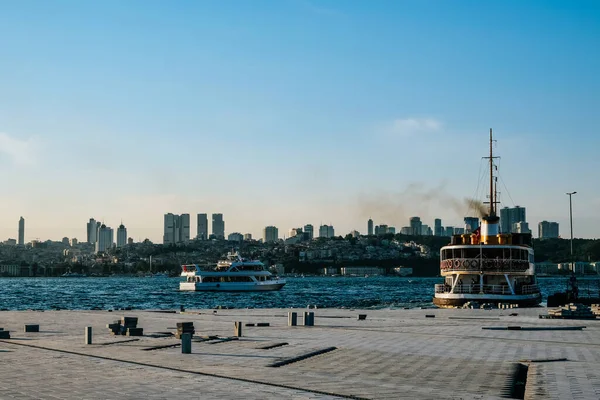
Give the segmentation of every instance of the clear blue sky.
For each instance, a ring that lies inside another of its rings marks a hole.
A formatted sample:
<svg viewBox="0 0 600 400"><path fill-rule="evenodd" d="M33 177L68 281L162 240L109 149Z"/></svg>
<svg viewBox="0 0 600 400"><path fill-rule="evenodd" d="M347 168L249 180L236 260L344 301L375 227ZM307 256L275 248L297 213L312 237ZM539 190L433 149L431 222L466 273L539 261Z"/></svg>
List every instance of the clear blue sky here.
<svg viewBox="0 0 600 400"><path fill-rule="evenodd" d="M367 218L401 228L415 214L431 225L440 216L445 225L459 225L467 211L448 206L452 200L485 193L478 185L481 156L486 156L489 127L494 128L499 156L502 204L526 206L528 221L536 234L539 220L559 221L563 237L568 237L568 191L578 191L574 198L574 228L576 237L600 237L600 189L596 172L600 170L600 1L320 1L314 0L172 1L0 1L0 238L16 237L19 216L26 218L26 240L69 237L85 240L85 224L91 216L116 228L122 218L133 238L161 241L163 213L224 212L227 232L250 232L257 236L265 225L279 226L281 236L296 225L332 223L340 235L355 229L365 233Z"/></svg>

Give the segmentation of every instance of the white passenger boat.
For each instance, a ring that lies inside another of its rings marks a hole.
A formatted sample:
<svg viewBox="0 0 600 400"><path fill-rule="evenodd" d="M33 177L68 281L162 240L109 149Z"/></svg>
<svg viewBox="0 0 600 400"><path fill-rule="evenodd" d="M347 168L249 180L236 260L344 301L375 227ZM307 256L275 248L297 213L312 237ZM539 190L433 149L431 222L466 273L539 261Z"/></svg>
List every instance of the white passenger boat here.
<svg viewBox="0 0 600 400"><path fill-rule="evenodd" d="M272 275L265 267L263 263L257 260L247 260L243 258L237 253L229 253L226 259L218 262L216 268L209 270L205 270L196 264L190 264L182 265L181 277L184 279L180 283L180 290L185 291L270 291L279 290L286 284L286 280Z"/></svg>
<svg viewBox="0 0 600 400"><path fill-rule="evenodd" d="M468 302L489 303L508 303L526 307L537 306L542 300L535 274L534 254L531 233L520 233L500 232L499 219L496 213L496 195L494 173L495 167L492 149L492 133L490 129L490 153L489 157L490 179L490 197L488 214L482 217L481 226L473 232L452 236L450 245L443 247L440 251L440 266L441 274L445 279L445 283L436 285L433 303L440 307L458 307Z"/></svg>

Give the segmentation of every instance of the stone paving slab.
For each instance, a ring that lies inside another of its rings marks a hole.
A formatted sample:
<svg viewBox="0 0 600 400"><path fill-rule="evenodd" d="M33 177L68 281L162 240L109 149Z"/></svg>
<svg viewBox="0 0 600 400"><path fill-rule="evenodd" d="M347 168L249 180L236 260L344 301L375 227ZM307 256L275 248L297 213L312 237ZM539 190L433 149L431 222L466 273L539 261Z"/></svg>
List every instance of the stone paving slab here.
<svg viewBox="0 0 600 400"><path fill-rule="evenodd" d="M113 398L113 394L121 398L198 398L197 390L202 390L202 398L330 398L351 396L373 399L492 399L506 396L515 363L521 362L529 366L526 398L600 399L600 321L542 320L537 316L546 312L544 308L502 310L359 310L315 309L315 327L287 327L287 309L227 310L200 310L182 314L141 311L84 311L0 312L0 326L11 331L13 339L0 342L0 368L0 398ZM172 331L177 322L193 321L197 335L218 335L226 338L233 334L233 322L270 322L270 327L243 327L243 338L220 343L192 343L192 354L184 355L178 347L147 351L143 348L180 343L174 338L139 337L137 341L101 345L133 339L125 336L111 336L105 325L122 316L137 316L145 333ZM482 330L483 326L508 326L587 326L583 331L514 331ZM273 369L269 364L332 346L337 350ZM85 345L83 339L84 326L93 326L94 345ZM23 323L40 323L40 333L23 333ZM283 342L288 345L267 349L257 347ZM357 313L367 313L367 321L357 321ZM567 362L542 362L566 357ZM22 383L17 389L14 383L18 376ZM226 379L205 374L233 378Z"/></svg>

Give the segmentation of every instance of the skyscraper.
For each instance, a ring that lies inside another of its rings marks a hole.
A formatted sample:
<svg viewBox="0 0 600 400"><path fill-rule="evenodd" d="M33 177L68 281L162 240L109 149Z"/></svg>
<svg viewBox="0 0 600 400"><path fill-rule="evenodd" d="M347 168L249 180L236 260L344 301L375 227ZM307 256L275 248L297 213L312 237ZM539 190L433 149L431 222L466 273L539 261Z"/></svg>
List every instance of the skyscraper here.
<svg viewBox="0 0 600 400"><path fill-rule="evenodd" d="M479 218L477 217L465 217L464 219L465 227L465 231L469 233L474 232L479 226Z"/></svg>
<svg viewBox="0 0 600 400"><path fill-rule="evenodd" d="M368 220L368 225L367 234L369 235L373 235L373 220L371 219Z"/></svg>
<svg viewBox="0 0 600 400"><path fill-rule="evenodd" d="M331 225L321 225L319 229L319 237L329 238L334 237L334 227Z"/></svg>
<svg viewBox="0 0 600 400"><path fill-rule="evenodd" d="M116 244L118 248L124 247L127 243L127 231L124 225L121 223L117 230L117 244Z"/></svg>
<svg viewBox="0 0 600 400"><path fill-rule="evenodd" d="M190 237L190 219L189 214L173 215L175 214L169 213L164 215L164 230L163 241L164 245L175 244L184 242L188 242Z"/></svg>
<svg viewBox="0 0 600 400"><path fill-rule="evenodd" d="M422 225L422 221L421 223L420 217L411 217L410 220L411 234L414 235L421 235Z"/></svg>
<svg viewBox="0 0 600 400"><path fill-rule="evenodd" d="M97 240L97 235L98 229L99 227L97 222L94 218L90 218L89 222L87 224L87 243L91 244L95 244Z"/></svg>
<svg viewBox="0 0 600 400"><path fill-rule="evenodd" d="M304 227L304 232L308 240L312 240L314 237L314 228L312 224L306 224Z"/></svg>
<svg viewBox="0 0 600 400"><path fill-rule="evenodd" d="M501 233L512 233L514 224L518 222L526 222L526 211L525 207L515 206L517 207L511 208L505 207L500 210L500 215Z"/></svg>
<svg viewBox="0 0 600 400"><path fill-rule="evenodd" d="M19 221L18 230L18 245L22 246L25 244L24 239L25 221L23 217L21 216Z"/></svg>
<svg viewBox="0 0 600 400"><path fill-rule="evenodd" d="M108 227L104 224L101 224L98 230L96 235L97 239L95 243L95 249L96 253L104 252L108 250L112 247L114 239L114 233L112 228Z"/></svg>
<svg viewBox="0 0 600 400"><path fill-rule="evenodd" d="M559 237L559 224L556 222L543 221L538 224L538 236L540 239L557 238Z"/></svg>
<svg viewBox="0 0 600 400"><path fill-rule="evenodd" d="M225 238L225 224L223 218L223 214L219 213L216 213L212 214L212 233L216 238L223 239Z"/></svg>
<svg viewBox="0 0 600 400"><path fill-rule="evenodd" d="M442 220L438 218L434 220L434 235L437 236L443 236L444 231L442 225Z"/></svg>
<svg viewBox="0 0 600 400"><path fill-rule="evenodd" d="M263 229L263 242L265 243L278 241L278 230L279 229L274 226L268 226Z"/></svg>
<svg viewBox="0 0 600 400"><path fill-rule="evenodd" d="M208 238L208 220L207 215L206 213L202 213L197 215L197 234L196 238L200 240L207 240Z"/></svg>

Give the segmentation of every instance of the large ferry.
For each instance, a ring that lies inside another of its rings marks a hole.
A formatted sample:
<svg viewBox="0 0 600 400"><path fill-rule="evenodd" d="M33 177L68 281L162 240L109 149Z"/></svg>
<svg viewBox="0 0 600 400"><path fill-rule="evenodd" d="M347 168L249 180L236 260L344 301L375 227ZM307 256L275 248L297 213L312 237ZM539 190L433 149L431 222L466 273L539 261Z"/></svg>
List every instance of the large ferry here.
<svg viewBox="0 0 600 400"><path fill-rule="evenodd" d="M435 285L434 305L441 307L458 307L468 302L489 303L508 303L526 307L537 306L541 301L541 296L536 279L531 233L513 233L500 231L500 218L496 215L497 195L494 173L496 166L494 162L492 132L490 128L490 145L489 164L490 181L489 210L481 219L481 225L472 232L466 230L464 234L452 236L450 245L443 247L440 251L440 264L441 274L445 279L445 283Z"/></svg>
<svg viewBox="0 0 600 400"><path fill-rule="evenodd" d="M182 265L181 277L184 278L180 285L180 290L185 291L270 291L279 290L286 284L286 280L272 275L265 267L263 263L257 260L248 260L243 258L237 253L228 253L226 259L219 261L215 269L211 270L204 270L195 264L190 264Z"/></svg>

